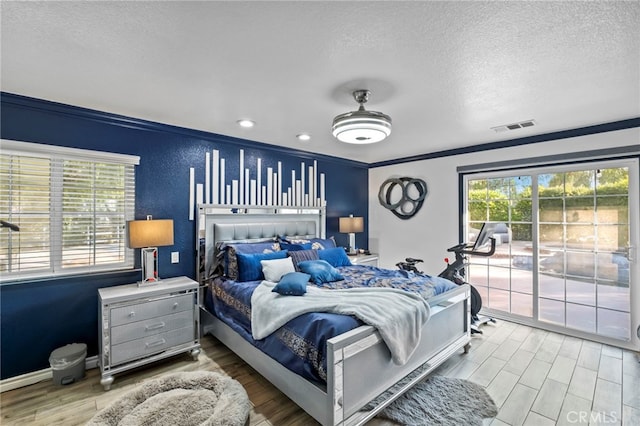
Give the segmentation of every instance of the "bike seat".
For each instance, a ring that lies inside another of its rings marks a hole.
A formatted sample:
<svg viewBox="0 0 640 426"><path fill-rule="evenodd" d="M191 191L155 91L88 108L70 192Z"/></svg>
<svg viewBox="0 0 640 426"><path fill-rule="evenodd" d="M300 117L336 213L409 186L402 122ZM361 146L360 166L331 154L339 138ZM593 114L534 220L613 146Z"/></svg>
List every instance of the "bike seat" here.
<svg viewBox="0 0 640 426"><path fill-rule="evenodd" d="M410 258L411 257L404 259L409 263L419 263L424 261L422 259Z"/></svg>

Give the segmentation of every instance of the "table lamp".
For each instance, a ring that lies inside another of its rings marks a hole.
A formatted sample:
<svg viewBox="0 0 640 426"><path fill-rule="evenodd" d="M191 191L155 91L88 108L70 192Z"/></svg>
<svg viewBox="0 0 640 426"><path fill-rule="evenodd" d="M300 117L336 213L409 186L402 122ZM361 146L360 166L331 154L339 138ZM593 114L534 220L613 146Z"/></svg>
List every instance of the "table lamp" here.
<svg viewBox="0 0 640 426"><path fill-rule="evenodd" d="M343 217L339 218L339 232L349 234L349 254L356 254L355 239L355 232L363 232L364 228L364 222L363 217L353 217L353 214L348 217Z"/></svg>
<svg viewBox="0 0 640 426"><path fill-rule="evenodd" d="M158 275L158 246L169 246L174 244L173 221L169 219L153 220L151 216L147 216L147 220L136 220L128 222L128 248L141 248L141 257L142 279L137 286L143 286L156 284L160 279Z"/></svg>

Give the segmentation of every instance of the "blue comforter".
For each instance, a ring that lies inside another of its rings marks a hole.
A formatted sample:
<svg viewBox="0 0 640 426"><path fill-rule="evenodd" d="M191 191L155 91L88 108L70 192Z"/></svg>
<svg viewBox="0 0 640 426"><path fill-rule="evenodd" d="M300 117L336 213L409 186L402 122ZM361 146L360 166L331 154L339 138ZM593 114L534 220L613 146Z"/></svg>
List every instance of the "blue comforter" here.
<svg viewBox="0 0 640 426"><path fill-rule="evenodd" d="M249 342L294 372L310 380L326 384L326 341L338 335L362 325L362 322L351 316L328 313L308 313L293 319L266 338L259 340L254 340L251 333L251 295L261 281L238 282L217 277L212 283L207 299L207 308ZM323 284L323 288L384 287L398 288L420 294L426 299L456 287L454 283L442 278L416 274L407 271L383 269L364 265L355 265L337 268L346 280ZM296 297L291 296L291 302L295 303Z"/></svg>
<svg viewBox="0 0 640 426"><path fill-rule="evenodd" d="M351 265L353 266L339 267L337 268L346 280L326 283L318 287L334 289L361 287L383 287L399 289L420 294L423 298L428 299L434 296L445 292L458 286L448 280L440 277L423 274L417 274L411 271L386 269L362 265Z"/></svg>

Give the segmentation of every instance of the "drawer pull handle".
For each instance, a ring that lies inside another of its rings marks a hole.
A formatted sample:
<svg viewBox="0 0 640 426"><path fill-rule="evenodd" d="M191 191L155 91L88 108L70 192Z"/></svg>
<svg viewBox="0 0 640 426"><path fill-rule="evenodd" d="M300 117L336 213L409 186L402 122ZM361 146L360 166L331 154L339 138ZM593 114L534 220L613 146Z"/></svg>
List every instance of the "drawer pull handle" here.
<svg viewBox="0 0 640 426"><path fill-rule="evenodd" d="M161 339L159 340L145 344L146 348L150 348L163 345L166 343L165 339Z"/></svg>
<svg viewBox="0 0 640 426"><path fill-rule="evenodd" d="M165 323L163 322L161 322L156 324L150 325L148 325L145 327L146 331L149 331L163 328L164 326L165 328Z"/></svg>
<svg viewBox="0 0 640 426"><path fill-rule="evenodd" d="M178 307L179 305L179 303L178 302L174 302L173 307L174 309Z"/></svg>
<svg viewBox="0 0 640 426"><path fill-rule="evenodd" d="M129 314L129 317L134 317L135 315L135 311L131 311Z"/></svg>

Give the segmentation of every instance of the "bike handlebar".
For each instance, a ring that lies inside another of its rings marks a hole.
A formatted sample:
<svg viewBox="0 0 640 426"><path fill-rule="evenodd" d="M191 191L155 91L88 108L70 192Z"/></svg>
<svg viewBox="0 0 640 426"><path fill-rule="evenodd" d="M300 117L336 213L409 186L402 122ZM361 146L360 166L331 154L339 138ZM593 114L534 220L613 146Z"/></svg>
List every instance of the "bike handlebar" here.
<svg viewBox="0 0 640 426"><path fill-rule="evenodd" d="M490 236L491 245L490 250L487 252L474 250L473 247L465 243L456 245L446 250L449 252L451 252L463 254L467 254L477 256L490 257L495 253L496 243L496 239ZM467 248L471 247L471 249Z"/></svg>

